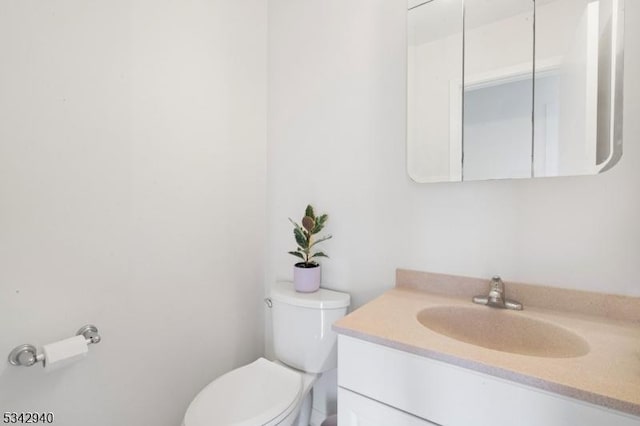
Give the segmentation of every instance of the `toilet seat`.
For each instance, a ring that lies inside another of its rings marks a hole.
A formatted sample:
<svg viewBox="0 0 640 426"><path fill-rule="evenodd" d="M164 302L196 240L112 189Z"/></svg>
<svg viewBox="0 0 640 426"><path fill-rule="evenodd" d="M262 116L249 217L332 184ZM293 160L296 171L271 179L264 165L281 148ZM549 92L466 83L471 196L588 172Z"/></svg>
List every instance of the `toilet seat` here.
<svg viewBox="0 0 640 426"><path fill-rule="evenodd" d="M295 408L303 390L303 375L264 358L260 358L252 363L225 374L212 382L201 391L192 402L187 411L184 420L184 426L269 426L273 425L286 416Z"/></svg>

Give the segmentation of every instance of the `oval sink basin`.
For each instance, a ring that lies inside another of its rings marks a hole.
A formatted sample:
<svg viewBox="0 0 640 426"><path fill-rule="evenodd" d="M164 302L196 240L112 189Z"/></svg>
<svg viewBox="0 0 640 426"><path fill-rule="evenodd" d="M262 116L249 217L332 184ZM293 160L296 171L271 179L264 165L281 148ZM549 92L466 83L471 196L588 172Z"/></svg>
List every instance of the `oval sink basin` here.
<svg viewBox="0 0 640 426"><path fill-rule="evenodd" d="M570 358L586 355L589 351L589 345L582 337L561 327L546 322L533 319L516 312L486 307L464 307L444 306L424 309L417 314L418 321L425 327L442 335L467 343L499 351L531 356L557 358Z"/></svg>

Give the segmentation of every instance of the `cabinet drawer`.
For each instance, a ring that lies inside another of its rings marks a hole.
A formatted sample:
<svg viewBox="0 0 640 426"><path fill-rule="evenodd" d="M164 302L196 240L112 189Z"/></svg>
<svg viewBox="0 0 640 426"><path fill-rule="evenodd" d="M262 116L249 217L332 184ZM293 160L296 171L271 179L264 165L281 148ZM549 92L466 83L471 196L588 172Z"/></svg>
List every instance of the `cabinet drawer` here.
<svg viewBox="0 0 640 426"><path fill-rule="evenodd" d="M339 357L338 380L339 386L416 416L444 426L567 426L640 426L640 418L629 415L577 400L455 366L450 364L340 334L338 350Z"/></svg>
<svg viewBox="0 0 640 426"><path fill-rule="evenodd" d="M338 388L338 425L344 426L434 426L435 424L381 403L352 392L343 388Z"/></svg>

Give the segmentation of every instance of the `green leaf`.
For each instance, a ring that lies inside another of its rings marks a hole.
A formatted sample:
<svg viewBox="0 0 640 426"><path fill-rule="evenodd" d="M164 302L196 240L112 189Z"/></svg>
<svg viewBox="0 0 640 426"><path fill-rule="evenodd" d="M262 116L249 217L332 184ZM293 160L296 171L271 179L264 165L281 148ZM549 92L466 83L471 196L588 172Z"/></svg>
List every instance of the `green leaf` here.
<svg viewBox="0 0 640 426"><path fill-rule="evenodd" d="M310 259L316 257L322 257L329 258L329 256L322 252L315 252L310 258Z"/></svg>
<svg viewBox="0 0 640 426"><path fill-rule="evenodd" d="M314 241L310 246L311 247L312 247L319 243L327 240L332 238L332 235L327 235L329 236L325 236Z"/></svg>
<svg viewBox="0 0 640 426"><path fill-rule="evenodd" d="M314 234L318 233L323 229L325 224L328 219L328 215L327 214L323 214L316 219L316 223L315 227L311 230L311 233Z"/></svg>
<svg viewBox="0 0 640 426"><path fill-rule="evenodd" d="M305 236L301 228L298 227L294 229L294 236L297 243L300 247L304 249L309 247L309 242L307 238Z"/></svg>
<svg viewBox="0 0 640 426"><path fill-rule="evenodd" d="M306 207L305 212L305 216L311 217L310 218L315 220L315 215L313 209L313 208L310 204Z"/></svg>
<svg viewBox="0 0 640 426"><path fill-rule="evenodd" d="M294 221L290 218L289 217L289 221L294 225L294 235L297 235L296 233L300 233L302 236L307 242L303 245L301 246L306 247L308 246L308 242L310 240L310 236L311 234L301 226ZM298 241L298 237L296 236L296 241Z"/></svg>
<svg viewBox="0 0 640 426"><path fill-rule="evenodd" d="M301 253L297 251L289 251L291 252L287 252L290 254L300 258L300 259L305 260L305 256Z"/></svg>

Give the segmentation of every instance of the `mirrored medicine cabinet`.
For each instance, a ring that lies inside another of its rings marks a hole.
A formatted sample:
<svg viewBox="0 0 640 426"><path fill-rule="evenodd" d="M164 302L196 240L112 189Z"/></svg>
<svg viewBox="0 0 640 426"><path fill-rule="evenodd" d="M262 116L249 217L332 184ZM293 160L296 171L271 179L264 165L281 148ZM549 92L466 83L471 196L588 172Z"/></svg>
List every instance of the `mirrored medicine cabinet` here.
<svg viewBox="0 0 640 426"><path fill-rule="evenodd" d="M408 0L407 166L409 175L417 182L440 182L598 174L614 166L622 156L622 99L624 0Z"/></svg>

